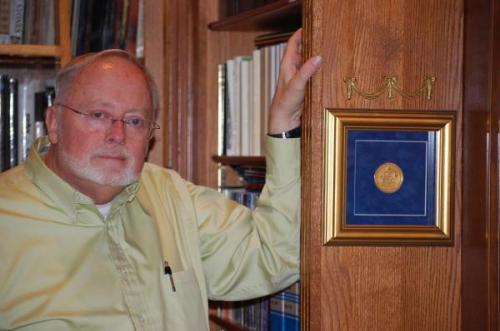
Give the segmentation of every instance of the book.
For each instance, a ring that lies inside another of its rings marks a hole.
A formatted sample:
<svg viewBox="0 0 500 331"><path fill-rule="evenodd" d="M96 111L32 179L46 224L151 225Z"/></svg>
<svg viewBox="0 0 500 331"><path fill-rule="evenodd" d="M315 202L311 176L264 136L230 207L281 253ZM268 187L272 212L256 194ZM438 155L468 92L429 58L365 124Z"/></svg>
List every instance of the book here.
<svg viewBox="0 0 500 331"><path fill-rule="evenodd" d="M252 92L253 101L251 110L253 114L252 143L252 151L251 155L258 156L262 155L262 144L263 138L262 125L263 117L261 101L262 96L261 93L261 86L262 82L261 71L262 73L261 64L261 50L259 49L254 50L252 55L253 59L253 85Z"/></svg>
<svg viewBox="0 0 500 331"><path fill-rule="evenodd" d="M10 32L9 32L11 39L11 43L21 43L23 38L24 16L24 0L11 0L10 7L10 24L9 28Z"/></svg>
<svg viewBox="0 0 500 331"><path fill-rule="evenodd" d="M145 15L144 8L144 0L139 0L138 3L138 11L137 24L136 39L136 43L135 56L138 58L143 58L144 56L144 13Z"/></svg>
<svg viewBox="0 0 500 331"><path fill-rule="evenodd" d="M270 300L270 331L300 331L300 287L298 281L286 289L272 296Z"/></svg>
<svg viewBox="0 0 500 331"><path fill-rule="evenodd" d="M227 116L226 109L226 90L226 63L218 65L218 102L217 110L218 108L218 136L217 151L218 155L226 155L226 133L226 120Z"/></svg>
<svg viewBox="0 0 500 331"><path fill-rule="evenodd" d="M0 77L1 83L1 107L2 129L2 171L15 166L18 162L18 115L17 111L18 101L17 99L18 95L18 83L15 78L4 75Z"/></svg>
<svg viewBox="0 0 500 331"><path fill-rule="evenodd" d="M0 44L6 44L11 42L10 39L10 0L0 0Z"/></svg>
<svg viewBox="0 0 500 331"><path fill-rule="evenodd" d="M240 76L240 117L241 121L240 126L240 155L253 155L252 147L253 121L253 80L252 57L241 57Z"/></svg>
<svg viewBox="0 0 500 331"><path fill-rule="evenodd" d="M6 140L4 131L5 129L6 114L8 106L7 101L8 103L8 76L0 74L0 171L6 170L5 169L4 161L5 157L5 153L6 147L5 148Z"/></svg>
<svg viewBox="0 0 500 331"><path fill-rule="evenodd" d="M41 17L39 23L41 28L40 39L35 43L39 44L50 45L55 45L55 5L54 0L41 0L42 4L41 11Z"/></svg>
<svg viewBox="0 0 500 331"><path fill-rule="evenodd" d="M0 0L0 44L9 44L7 43L17 44L22 43L23 39L24 17L25 0Z"/></svg>
<svg viewBox="0 0 500 331"><path fill-rule="evenodd" d="M227 79L228 111L228 115L226 119L227 123L227 135L226 133L227 144L226 153L231 156L240 155L241 151L240 145L241 129L241 122L240 118L241 112L240 108L241 88L240 90L241 57L237 57L226 62L227 74L226 79Z"/></svg>
<svg viewBox="0 0 500 331"><path fill-rule="evenodd" d="M18 126L18 161L22 162L26 159L35 137L35 92L41 89L42 84L41 80L30 75L24 75L19 81L19 89Z"/></svg>

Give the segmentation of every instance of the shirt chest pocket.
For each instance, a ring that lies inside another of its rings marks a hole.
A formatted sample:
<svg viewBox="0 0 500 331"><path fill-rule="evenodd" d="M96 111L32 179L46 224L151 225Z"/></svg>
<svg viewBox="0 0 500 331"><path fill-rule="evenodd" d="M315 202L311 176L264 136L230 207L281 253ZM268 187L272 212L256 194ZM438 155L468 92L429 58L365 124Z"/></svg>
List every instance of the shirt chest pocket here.
<svg viewBox="0 0 500 331"><path fill-rule="evenodd" d="M204 308L199 287L195 276L193 270L185 270L187 271L176 272L171 275L163 275L163 280L162 285L164 306L165 308L164 316L166 327L170 330L189 331L194 330L199 331L209 328L206 324L207 316L205 316Z"/></svg>

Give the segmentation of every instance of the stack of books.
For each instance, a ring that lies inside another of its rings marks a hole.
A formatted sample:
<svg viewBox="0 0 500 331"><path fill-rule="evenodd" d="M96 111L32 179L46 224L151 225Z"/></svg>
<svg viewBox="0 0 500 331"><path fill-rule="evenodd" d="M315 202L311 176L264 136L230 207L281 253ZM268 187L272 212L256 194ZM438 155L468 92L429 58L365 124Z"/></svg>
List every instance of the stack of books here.
<svg viewBox="0 0 500 331"><path fill-rule="evenodd" d="M144 21L144 0L73 0L72 13L72 26L71 30L72 40L72 53L74 56L89 52L97 52L105 49L116 48L124 49L140 58L143 57L144 45L143 29Z"/></svg>
<svg viewBox="0 0 500 331"><path fill-rule="evenodd" d="M54 0L0 0L0 44L27 44L54 45L56 40L55 35L55 4Z"/></svg>
<svg viewBox="0 0 500 331"><path fill-rule="evenodd" d="M0 74L0 171L4 171L17 165L25 160L27 156L32 143L37 137L46 135L44 120L46 108L53 103L54 95L54 88L46 85L46 80L32 73L26 76L21 76L18 78L12 75Z"/></svg>
<svg viewBox="0 0 500 331"><path fill-rule="evenodd" d="M219 91L218 97L219 139L219 154L230 156L259 156L264 154L263 142L267 129L268 110L277 85L280 62L285 50L286 43L278 44L264 47L254 50L252 56L239 56L228 60L223 64L219 65L218 85Z"/></svg>

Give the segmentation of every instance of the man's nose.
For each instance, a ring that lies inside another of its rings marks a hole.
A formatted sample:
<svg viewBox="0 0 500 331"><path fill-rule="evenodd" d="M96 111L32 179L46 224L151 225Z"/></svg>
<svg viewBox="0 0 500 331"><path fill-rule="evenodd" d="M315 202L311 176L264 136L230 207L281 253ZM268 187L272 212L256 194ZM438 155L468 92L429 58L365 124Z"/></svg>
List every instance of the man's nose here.
<svg viewBox="0 0 500 331"><path fill-rule="evenodd" d="M106 141L112 143L124 144L126 137L125 127L125 123L122 120L116 119L111 119L110 122L110 126L107 131L106 137Z"/></svg>

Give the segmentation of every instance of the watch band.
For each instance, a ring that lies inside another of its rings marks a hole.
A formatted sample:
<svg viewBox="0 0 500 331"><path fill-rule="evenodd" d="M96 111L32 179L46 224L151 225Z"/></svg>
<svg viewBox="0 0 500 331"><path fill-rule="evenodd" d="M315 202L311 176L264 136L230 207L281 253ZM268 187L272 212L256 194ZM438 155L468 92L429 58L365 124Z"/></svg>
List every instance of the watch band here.
<svg viewBox="0 0 500 331"><path fill-rule="evenodd" d="M276 138L288 139L291 138L300 138L301 136L301 126L300 126L293 129L274 134L269 134L268 132L268 136Z"/></svg>

